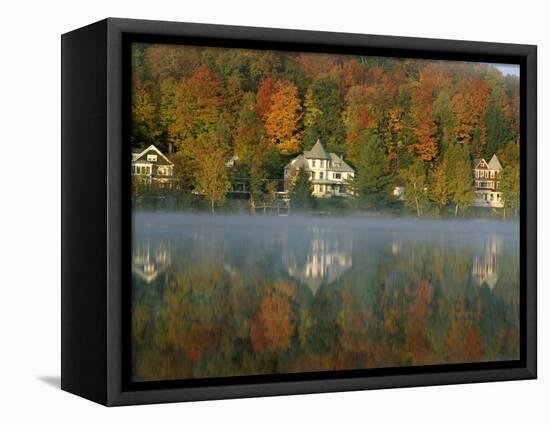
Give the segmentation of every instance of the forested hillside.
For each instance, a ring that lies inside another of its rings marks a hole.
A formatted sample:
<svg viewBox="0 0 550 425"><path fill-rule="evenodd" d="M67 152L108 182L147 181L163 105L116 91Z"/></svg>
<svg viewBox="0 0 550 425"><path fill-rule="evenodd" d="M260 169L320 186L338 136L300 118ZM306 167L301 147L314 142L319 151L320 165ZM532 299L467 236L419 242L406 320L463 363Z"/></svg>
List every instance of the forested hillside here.
<svg viewBox="0 0 550 425"><path fill-rule="evenodd" d="M239 159L233 172L251 179L251 198L259 197L268 190L268 179L282 179L283 168L290 158L311 147L319 138L328 151L340 154L356 169L356 178L353 183L355 196L371 205L378 205L390 199L393 185L406 186L406 202L417 214L450 206L465 210L473 199L472 159L483 157L489 160L496 152L504 168L502 188L506 206L517 209L519 186L519 77L504 76L495 68L485 64L320 54L182 46L135 44L133 48L132 143L135 148L153 144L172 155L181 187L193 188L217 178L222 188L229 176L211 170L225 170L224 164L231 156Z"/></svg>

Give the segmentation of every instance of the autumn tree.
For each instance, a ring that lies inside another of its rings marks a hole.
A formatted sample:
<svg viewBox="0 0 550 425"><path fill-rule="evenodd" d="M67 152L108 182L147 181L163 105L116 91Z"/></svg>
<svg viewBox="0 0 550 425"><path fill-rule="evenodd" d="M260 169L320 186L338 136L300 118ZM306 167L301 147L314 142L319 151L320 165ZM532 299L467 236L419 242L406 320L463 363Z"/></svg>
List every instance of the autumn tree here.
<svg viewBox="0 0 550 425"><path fill-rule="evenodd" d="M176 107L174 111L174 120L170 127L170 131L179 149L186 149L188 145L192 145L195 138L204 133L210 133L216 131L224 104L224 87L222 81L217 77L205 66L201 66L194 72L190 78L180 81L176 87L175 97Z"/></svg>
<svg viewBox="0 0 550 425"><path fill-rule="evenodd" d="M459 91L452 97L452 107L457 121L456 134L457 139L460 143L471 144L473 154L479 155L487 141L487 132L484 119L490 95L488 84L483 80L479 78L474 78L462 82Z"/></svg>
<svg viewBox="0 0 550 425"><path fill-rule="evenodd" d="M435 203L439 211L445 207L449 203L450 191L447 169L448 165L446 160L444 158L439 164L430 171L429 176L429 180L430 182L428 195L430 200Z"/></svg>
<svg viewBox="0 0 550 425"><path fill-rule="evenodd" d="M252 205L260 198L265 189L265 180L268 176L265 165L267 154L267 143L265 131L256 106L256 97L251 93L246 93L243 97L236 127L234 146L234 151L238 158L240 163L246 167L246 171L250 179L250 201Z"/></svg>
<svg viewBox="0 0 550 425"><path fill-rule="evenodd" d="M311 80L321 76L324 77L328 75L333 70L337 72L335 68L341 63L341 56L332 54L302 53L298 55L297 61L300 67L304 72L307 77Z"/></svg>
<svg viewBox="0 0 550 425"><path fill-rule="evenodd" d="M256 96L258 114L265 122L271 110L271 100L274 90L274 79L267 77L261 81Z"/></svg>
<svg viewBox="0 0 550 425"><path fill-rule="evenodd" d="M215 212L215 205L223 203L230 185L225 164L227 160L227 151L219 143L213 134L209 133L202 133L197 137L194 152L193 166L195 170L194 177L195 187L198 193L204 194L209 201L212 214Z"/></svg>
<svg viewBox="0 0 550 425"><path fill-rule="evenodd" d="M346 94L351 87L361 85L365 83L367 78L366 74L366 70L364 66L355 58L346 61L343 65L339 73L339 77L340 89L343 96Z"/></svg>
<svg viewBox="0 0 550 425"><path fill-rule="evenodd" d="M278 80L273 83L273 92L270 97L269 107L268 111L264 116L265 124L265 128L270 144L277 147L282 154L287 155L293 154L299 151L301 139L300 121L302 117L301 112L301 107L296 86L283 80Z"/></svg>
<svg viewBox="0 0 550 425"><path fill-rule="evenodd" d="M414 123L412 128L417 140L417 142L409 146L409 149L418 155L418 157L424 161L432 161L438 154L438 145L436 137L437 128L434 120L433 107L433 84L429 77L421 73L420 81L413 92L411 103L411 114Z"/></svg>
<svg viewBox="0 0 550 425"><path fill-rule="evenodd" d="M470 158L468 154L467 147L456 143L447 150L447 167L448 185L451 196L451 200L455 205L455 216L458 215L459 210L466 211L475 199L472 168Z"/></svg>
<svg viewBox="0 0 550 425"><path fill-rule="evenodd" d="M144 62L147 70L152 79L161 82L168 78L178 80L188 78L201 66L201 54L199 48L191 46L159 44L154 44L147 47L145 54Z"/></svg>
<svg viewBox="0 0 550 425"><path fill-rule="evenodd" d="M361 133L365 130L373 130L377 128L378 124L377 118L369 104L367 87L363 86L354 86L349 89L346 98L346 107L343 113L343 120L346 131L346 139L348 147L353 145Z"/></svg>
<svg viewBox="0 0 550 425"><path fill-rule="evenodd" d="M133 145L143 148L154 143L160 132L157 124L156 113L156 106L152 100L150 95L144 84L140 81L134 81L132 89L132 125L131 140Z"/></svg>

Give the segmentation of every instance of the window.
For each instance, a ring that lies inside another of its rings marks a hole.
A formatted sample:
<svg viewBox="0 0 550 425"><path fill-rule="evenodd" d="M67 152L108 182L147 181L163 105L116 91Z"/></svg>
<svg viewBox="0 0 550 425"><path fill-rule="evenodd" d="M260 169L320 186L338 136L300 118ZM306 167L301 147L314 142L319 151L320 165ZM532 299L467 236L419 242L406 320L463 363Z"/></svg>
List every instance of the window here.
<svg viewBox="0 0 550 425"><path fill-rule="evenodd" d="M323 179L324 177L324 173L322 172L320 172L320 177L318 178Z"/></svg>
<svg viewBox="0 0 550 425"><path fill-rule="evenodd" d="M312 160L312 166L315 167L316 167L316 160Z"/></svg>
<svg viewBox="0 0 550 425"><path fill-rule="evenodd" d="M147 157L147 161L152 162L157 162L157 155L155 154L148 154Z"/></svg>
<svg viewBox="0 0 550 425"><path fill-rule="evenodd" d="M490 171L490 178L494 178L495 174L494 176L494 171Z"/></svg>
<svg viewBox="0 0 550 425"><path fill-rule="evenodd" d="M341 179L341 173L334 173L334 178L337 179Z"/></svg>
<svg viewBox="0 0 550 425"><path fill-rule="evenodd" d="M131 172L132 174L136 174L136 167L134 166L131 167Z"/></svg>
<svg viewBox="0 0 550 425"><path fill-rule="evenodd" d="M322 185L319 186L319 190L322 194L324 191L324 186Z"/></svg>

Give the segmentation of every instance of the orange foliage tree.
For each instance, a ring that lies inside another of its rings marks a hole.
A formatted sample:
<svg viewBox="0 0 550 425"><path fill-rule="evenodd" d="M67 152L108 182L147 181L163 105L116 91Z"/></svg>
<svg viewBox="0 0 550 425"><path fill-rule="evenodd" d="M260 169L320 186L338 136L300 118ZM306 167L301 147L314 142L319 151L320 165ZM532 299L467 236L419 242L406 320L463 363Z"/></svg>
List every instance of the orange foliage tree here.
<svg viewBox="0 0 550 425"><path fill-rule="evenodd" d="M436 125L434 120L433 107L433 99L434 85L429 76L422 72L420 76L420 80L417 87L413 90L411 104L411 115L414 121L413 130L418 142L409 146L410 150L415 152L423 161L432 161L438 154L438 147L436 135Z"/></svg>
<svg viewBox="0 0 550 425"><path fill-rule="evenodd" d="M266 133L269 141L271 145L277 147L282 154L287 155L296 153L300 150L301 135L300 122L302 117L300 101L298 95L298 90L296 86L289 82L282 80L276 80L273 84L272 93L268 95L269 82L264 81L262 85L258 105L264 120ZM269 103L265 100L269 97Z"/></svg>
<svg viewBox="0 0 550 425"><path fill-rule="evenodd" d="M185 149L186 142L191 143L199 134L204 133L214 132L220 119L223 110L225 89L222 81L205 66L200 66L189 79L182 80L177 84L175 97L176 105L174 112L174 119L170 129L175 138L176 144L179 149Z"/></svg>
<svg viewBox="0 0 550 425"><path fill-rule="evenodd" d="M266 119L271 109L271 97L273 93L273 87L274 79L267 77L262 80L259 86L256 96L257 107L258 113L263 120Z"/></svg>
<svg viewBox="0 0 550 425"><path fill-rule="evenodd" d="M487 106L490 99L490 90L488 84L482 80L477 78L468 80L462 83L458 93L453 96L452 101L452 108L457 120L457 126L456 130L457 140L461 143L470 143L477 142L474 147L474 151L478 152L486 142L487 138L486 129L484 118Z"/></svg>

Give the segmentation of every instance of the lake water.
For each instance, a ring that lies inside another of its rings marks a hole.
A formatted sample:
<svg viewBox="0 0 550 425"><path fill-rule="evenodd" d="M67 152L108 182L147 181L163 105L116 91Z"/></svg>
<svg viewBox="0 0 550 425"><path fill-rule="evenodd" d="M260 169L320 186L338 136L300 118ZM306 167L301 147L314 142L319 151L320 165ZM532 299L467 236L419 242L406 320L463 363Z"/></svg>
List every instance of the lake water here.
<svg viewBox="0 0 550 425"><path fill-rule="evenodd" d="M455 363L519 359L519 227L517 222L420 220L369 218L335 218L189 215L153 212L133 212L132 314L132 374L135 381L198 378Z"/></svg>

